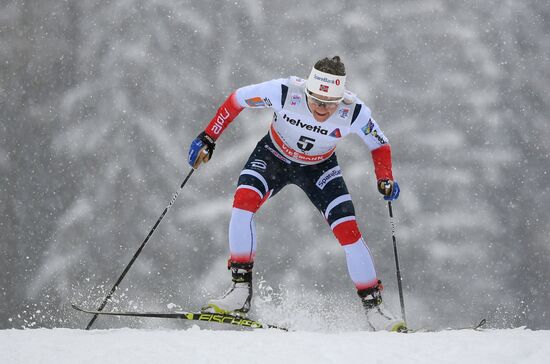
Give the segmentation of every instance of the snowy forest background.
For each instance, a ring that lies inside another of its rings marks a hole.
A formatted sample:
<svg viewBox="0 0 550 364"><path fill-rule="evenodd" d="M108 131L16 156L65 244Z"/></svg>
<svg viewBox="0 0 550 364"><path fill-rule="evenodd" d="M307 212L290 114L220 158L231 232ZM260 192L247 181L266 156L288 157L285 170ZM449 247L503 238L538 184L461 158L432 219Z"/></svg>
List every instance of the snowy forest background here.
<svg viewBox="0 0 550 364"><path fill-rule="evenodd" d="M494 327L522 326L550 329L549 161L550 9L547 1L288 1L64 0L5 1L0 4L0 327L84 327L89 318L71 311L70 301L96 308L143 240L189 170L186 161L187 146L210 119L221 102L237 87L287 75L307 76L314 60L339 54L346 63L350 88L369 105L391 142L394 154L394 173L402 188L402 196L394 205L408 319L412 325L458 326L487 316ZM138 309L196 308L227 287L227 229L236 178L256 142L266 133L270 118L268 111L246 110L220 139L213 161L195 173L122 284L111 307ZM257 310L298 312L310 309L354 323L362 321L359 303L347 273L343 251L318 213L299 189L291 185L263 207L256 217L259 244L256 264ZM385 299L397 314L399 307L387 206L376 190L370 155L358 138L350 137L339 145L338 156L356 207L360 227L366 235L386 290ZM149 321L101 319L95 327L148 326Z"/></svg>

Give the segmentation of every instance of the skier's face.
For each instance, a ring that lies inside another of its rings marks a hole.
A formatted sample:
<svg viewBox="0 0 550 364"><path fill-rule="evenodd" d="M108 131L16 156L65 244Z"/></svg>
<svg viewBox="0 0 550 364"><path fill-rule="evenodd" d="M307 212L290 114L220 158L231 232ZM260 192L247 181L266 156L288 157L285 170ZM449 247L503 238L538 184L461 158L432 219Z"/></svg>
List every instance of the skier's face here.
<svg viewBox="0 0 550 364"><path fill-rule="evenodd" d="M338 107L340 100L309 92L308 91L307 98L307 103L310 110L315 120L319 122L324 122L331 116L335 113Z"/></svg>

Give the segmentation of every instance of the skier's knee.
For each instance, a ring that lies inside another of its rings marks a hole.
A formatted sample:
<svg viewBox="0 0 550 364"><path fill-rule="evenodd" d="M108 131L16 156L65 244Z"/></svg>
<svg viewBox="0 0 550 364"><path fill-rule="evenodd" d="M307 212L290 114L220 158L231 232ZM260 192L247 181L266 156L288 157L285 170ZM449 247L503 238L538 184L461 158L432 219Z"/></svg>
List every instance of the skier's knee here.
<svg viewBox="0 0 550 364"><path fill-rule="evenodd" d="M262 196L260 191L250 186L242 185L237 189L234 198L233 207L255 213L259 209L261 205L269 196L269 192Z"/></svg>
<svg viewBox="0 0 550 364"><path fill-rule="evenodd" d="M331 226L334 234L337 239L342 246L352 244L358 241L362 236L360 232L355 219L346 220L344 217L341 222L337 221Z"/></svg>

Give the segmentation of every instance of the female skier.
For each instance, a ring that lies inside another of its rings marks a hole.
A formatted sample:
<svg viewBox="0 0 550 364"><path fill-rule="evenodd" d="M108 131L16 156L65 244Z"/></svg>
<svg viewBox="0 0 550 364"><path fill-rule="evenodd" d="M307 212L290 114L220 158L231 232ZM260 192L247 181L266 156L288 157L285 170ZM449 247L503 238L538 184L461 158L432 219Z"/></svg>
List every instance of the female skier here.
<svg viewBox="0 0 550 364"><path fill-rule="evenodd" d="M212 157L216 141L231 122L245 108L272 108L274 113L268 133L259 141L240 174L234 199L229 229L229 243L230 253L229 266L232 276L231 288L220 298L209 300L207 310L223 313L246 313L250 308L252 296L252 271L256 250L256 236L254 222L254 215L267 199L275 195L288 184L294 184L300 187L325 218L335 236L344 249L349 273L366 310L367 320L374 330L406 331L404 321L395 317L382 304L382 285L376 273L372 256L357 225L354 207L335 154L336 144L350 133L357 134L371 151L378 188L386 200L398 199L400 189L392 174L391 149L387 139L377 123L371 116L371 110L355 95L345 89L346 77L345 67L339 56L322 59L315 63L307 80L294 77L273 80L240 88L229 96L206 127L191 144L187 161L195 169Z"/></svg>

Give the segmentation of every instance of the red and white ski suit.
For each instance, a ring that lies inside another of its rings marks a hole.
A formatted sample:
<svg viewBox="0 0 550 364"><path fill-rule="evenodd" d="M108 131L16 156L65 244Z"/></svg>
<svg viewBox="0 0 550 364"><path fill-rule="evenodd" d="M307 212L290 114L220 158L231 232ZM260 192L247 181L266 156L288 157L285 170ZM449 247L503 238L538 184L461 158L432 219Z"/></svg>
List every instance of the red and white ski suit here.
<svg viewBox="0 0 550 364"><path fill-rule="evenodd" d="M250 263L254 261L256 250L256 236L253 217L262 204L288 184L296 184L305 192L327 221L336 237L345 250L349 274L358 291L375 286L378 282L371 254L357 225L353 205L336 159L335 150L337 143L351 133L358 135L371 152L376 178L393 180L392 172L391 149L383 132L372 118L370 109L355 95L347 91L336 112L323 122L316 121L308 108L305 91L305 80L295 77L284 78L239 88L223 103L204 131L216 141L237 115L245 108L272 108L274 113L268 134L258 144L241 173L234 201L229 231L231 262Z"/></svg>

